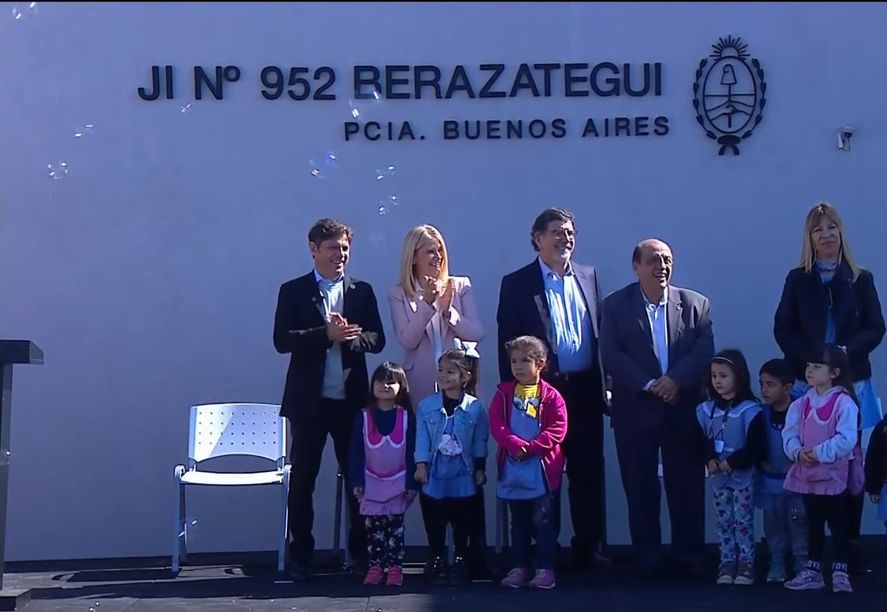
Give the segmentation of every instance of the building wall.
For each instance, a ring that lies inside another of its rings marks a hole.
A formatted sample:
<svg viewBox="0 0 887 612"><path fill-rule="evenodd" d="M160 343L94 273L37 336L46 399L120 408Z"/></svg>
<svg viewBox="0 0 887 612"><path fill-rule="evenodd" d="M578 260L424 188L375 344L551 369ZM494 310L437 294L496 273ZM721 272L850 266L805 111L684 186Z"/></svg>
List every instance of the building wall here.
<svg viewBox="0 0 887 612"><path fill-rule="evenodd" d="M319 216L342 217L356 230L350 273L373 283L388 336L388 348L369 362L400 358L384 296L396 277L402 238L413 224L434 223L447 238L453 273L471 275L485 328L482 397L490 398L495 378L495 315L500 277L534 258L527 238L534 215L551 204L573 209L578 219L577 261L596 265L606 293L632 282L630 250L642 237L659 236L673 244L676 282L711 297L717 347L741 346L754 369L777 353L771 322L786 273L798 260L804 215L818 199L833 200L845 217L854 253L885 290L881 238L887 145L885 63L876 46L887 23L887 7L875 4L542 4L327 4L38 4L35 10L5 3L0 19L0 279L6 298L0 311L0 337L32 339L46 351L46 365L16 369L6 556L14 560L161 555L170 551L174 465L186 459L187 410L191 404L220 401L279 402L287 360L273 350L271 332L278 286L311 269L305 233ZM719 152L697 123L692 102L695 70L721 36L741 36L762 66L767 87L763 119L736 155ZM471 99L458 90L449 98L355 99L351 85L354 65L435 65L446 81L461 64L477 90L486 74L479 65L502 63L509 87L522 63L556 63L550 95ZM188 505L196 550L274 549L276 500L269 491L199 491ZM565 96L564 63L660 64L660 95ZM307 66L316 91L313 69L329 65L336 74L331 100L264 99L260 77L264 66ZM521 139L444 139L443 121L524 120ZM607 434L608 536L611 544L628 542L625 504L609 430ZM328 447L316 495L318 548L331 545L335 465ZM193 67L238 66L241 78L224 85L223 99L193 99ZM153 66L173 66L174 98L143 101ZM344 138L346 121L382 123L382 139ZM603 120L629 116L633 135L604 136ZM388 122L409 121L416 140L386 140ZM875 387L886 393L884 349L874 355ZM417 508L408 518L408 542L425 542ZM844 124L855 128L851 151L838 151L836 137ZM546 137L526 137L533 119L545 121ZM637 117L649 117L650 136L634 135ZM652 134L655 117L667 117L668 134ZM581 137L589 117L601 135ZM868 506L865 530L880 531ZM550 135L557 118L563 120L563 138Z"/></svg>

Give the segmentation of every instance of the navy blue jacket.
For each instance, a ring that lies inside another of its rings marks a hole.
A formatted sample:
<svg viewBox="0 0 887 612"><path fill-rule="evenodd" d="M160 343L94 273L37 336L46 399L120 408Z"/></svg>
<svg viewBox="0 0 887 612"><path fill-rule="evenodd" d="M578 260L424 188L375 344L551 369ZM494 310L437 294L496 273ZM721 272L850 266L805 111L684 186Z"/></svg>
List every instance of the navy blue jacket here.
<svg viewBox="0 0 887 612"><path fill-rule="evenodd" d="M318 417L322 390L327 349L333 345L328 336L321 296L313 270L307 274L285 283L280 287L275 317L273 336L274 346L278 352L291 354L281 406L281 416L293 419L314 419ZM365 403L369 386L365 353L380 353L386 344L376 299L372 288L368 283L346 276L344 280L343 315L351 324L359 324L363 330L359 337L341 345L342 362L345 379L346 402L351 410L357 411Z"/></svg>
<svg viewBox="0 0 887 612"><path fill-rule="evenodd" d="M880 344L885 334L885 324L872 274L864 269L854 283L851 268L844 262L836 270L831 281L824 283L815 267L809 274L801 268L792 269L787 276L782 295L774 319L774 334L777 343L792 366L797 379L804 380L806 364L814 350L824 342L829 300L833 305L832 309L836 328L836 344L846 346L853 382L871 378L870 353Z"/></svg>
<svg viewBox="0 0 887 612"><path fill-rule="evenodd" d="M548 365L542 376L547 380L560 373L556 355L552 343L552 326L542 270L537 257L528 265L505 276L501 283L497 314L500 381L505 382L513 380L509 358L505 350L505 343L519 336L526 335L534 336L546 342L549 353ZM572 269L582 293L598 348L590 374L601 379L600 389L604 389L603 368L599 357L600 351L601 295L595 267L571 263ZM602 392L600 398L589 398L603 409L606 401Z"/></svg>

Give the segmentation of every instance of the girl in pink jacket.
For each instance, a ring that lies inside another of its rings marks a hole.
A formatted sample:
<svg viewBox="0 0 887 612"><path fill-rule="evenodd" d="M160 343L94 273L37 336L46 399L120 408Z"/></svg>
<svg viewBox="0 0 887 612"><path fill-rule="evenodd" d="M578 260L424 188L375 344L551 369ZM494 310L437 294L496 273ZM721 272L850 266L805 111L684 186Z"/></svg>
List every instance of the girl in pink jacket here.
<svg viewBox="0 0 887 612"><path fill-rule="evenodd" d="M499 384L490 406L489 417L491 434L499 446L497 460L499 472L496 496L507 501L512 522L511 529L513 568L501 582L503 587L518 588L526 585L538 589L553 589L556 585L554 569L557 540L555 515L559 512L559 494L565 459L561 447L567 431L567 413L564 399L556 389L540 378L547 359L547 348L541 340L532 336L521 336L507 343L506 347L515 381ZM530 580L529 548L532 537L537 541L535 576Z"/></svg>

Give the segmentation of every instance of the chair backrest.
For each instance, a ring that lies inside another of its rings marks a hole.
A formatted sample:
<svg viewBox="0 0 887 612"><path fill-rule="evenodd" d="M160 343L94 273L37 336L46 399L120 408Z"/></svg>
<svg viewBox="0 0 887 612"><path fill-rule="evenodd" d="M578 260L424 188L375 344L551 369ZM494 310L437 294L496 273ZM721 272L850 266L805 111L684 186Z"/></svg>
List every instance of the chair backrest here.
<svg viewBox="0 0 887 612"><path fill-rule="evenodd" d="M194 467L198 463L208 459L233 455L244 455L264 458L278 463L282 467L286 452L286 429L285 420L279 416L280 406L272 404L248 403L201 404L190 408L189 447L189 467Z"/></svg>

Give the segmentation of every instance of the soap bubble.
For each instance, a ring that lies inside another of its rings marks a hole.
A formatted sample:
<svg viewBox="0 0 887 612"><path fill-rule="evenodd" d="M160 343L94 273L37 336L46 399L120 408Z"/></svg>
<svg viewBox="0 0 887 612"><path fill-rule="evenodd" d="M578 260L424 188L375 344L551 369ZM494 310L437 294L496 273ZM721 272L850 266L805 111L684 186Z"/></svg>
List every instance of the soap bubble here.
<svg viewBox="0 0 887 612"><path fill-rule="evenodd" d="M17 5L13 6L11 10L11 14L16 21L22 20L23 17L27 15L36 15L38 11L38 2L30 2L24 10Z"/></svg>
<svg viewBox="0 0 887 612"><path fill-rule="evenodd" d="M379 215L387 215L400 205L400 199L395 195L389 195L379 201L377 211Z"/></svg>
<svg viewBox="0 0 887 612"><path fill-rule="evenodd" d="M79 127L74 130L74 138L80 139L87 135L92 134L94 130L94 124L86 124L82 127Z"/></svg>
<svg viewBox="0 0 887 612"><path fill-rule="evenodd" d="M63 161L59 161L54 164L52 163L48 164L49 177L54 180L59 180L63 178L67 175L69 171L67 162Z"/></svg>
<svg viewBox="0 0 887 612"><path fill-rule="evenodd" d="M322 171L320 165L316 163L313 159L309 159L308 162L310 169L310 174L314 177L323 180L327 178L326 174Z"/></svg>
<svg viewBox="0 0 887 612"><path fill-rule="evenodd" d="M396 168L393 164L389 164L382 169L376 169L376 180L379 181L395 176L396 172Z"/></svg>

